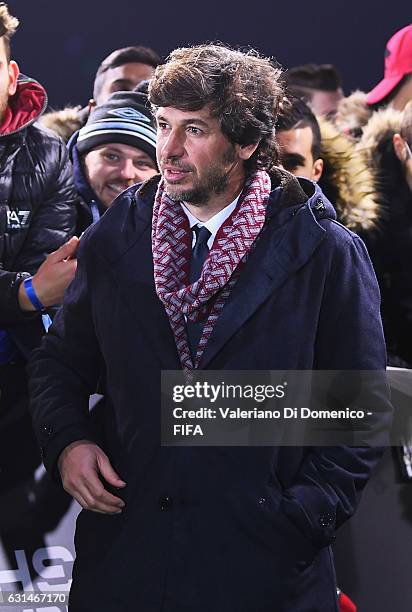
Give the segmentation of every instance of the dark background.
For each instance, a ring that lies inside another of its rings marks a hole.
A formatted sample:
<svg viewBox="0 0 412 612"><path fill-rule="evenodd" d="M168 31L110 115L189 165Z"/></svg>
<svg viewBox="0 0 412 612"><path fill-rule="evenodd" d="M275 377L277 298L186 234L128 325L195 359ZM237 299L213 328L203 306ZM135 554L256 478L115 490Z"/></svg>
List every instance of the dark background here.
<svg viewBox="0 0 412 612"><path fill-rule="evenodd" d="M283 1L269 0L246 2L227 1L223 0L156 2L148 0L116 0L109 2L99 2L95 0L9 0L10 11L20 18L21 25L13 41L13 54L22 71L40 81L47 89L51 106L60 107L67 103L85 104L91 95L93 77L100 61L115 48L136 44L151 46L163 57L177 46L214 40L220 40L234 45L253 46L265 54L274 56L285 68L310 61L319 63L328 62L335 63L342 73L346 94L356 88L368 90L381 78L383 71L383 54L386 41L396 31L412 21L412 12L409 2L396 0L381 6L371 0L348 0L344 3L336 0Z"/></svg>

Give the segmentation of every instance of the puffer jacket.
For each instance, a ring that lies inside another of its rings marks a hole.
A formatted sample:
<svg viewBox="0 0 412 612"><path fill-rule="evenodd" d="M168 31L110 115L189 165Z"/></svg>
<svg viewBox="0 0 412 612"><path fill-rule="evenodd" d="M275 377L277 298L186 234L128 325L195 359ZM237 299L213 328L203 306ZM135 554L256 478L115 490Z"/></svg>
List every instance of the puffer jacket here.
<svg viewBox="0 0 412 612"><path fill-rule="evenodd" d="M49 253L58 248L74 234L76 223L76 194L73 183L72 170L64 143L54 133L34 125L47 107L47 95L42 86L31 78L20 75L16 93L10 100L0 127L0 329L10 324L25 320L30 316L20 310L18 303L18 288L25 276L34 273Z"/></svg>

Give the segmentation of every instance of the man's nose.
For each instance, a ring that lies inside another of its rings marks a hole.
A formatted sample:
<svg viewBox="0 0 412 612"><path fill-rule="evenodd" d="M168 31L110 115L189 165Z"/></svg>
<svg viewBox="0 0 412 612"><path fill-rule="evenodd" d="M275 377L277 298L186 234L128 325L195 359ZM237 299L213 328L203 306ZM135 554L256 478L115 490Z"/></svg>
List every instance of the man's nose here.
<svg viewBox="0 0 412 612"><path fill-rule="evenodd" d="M127 160L123 160L123 163L121 169L121 175L123 179L127 180L134 181L137 174L137 170L132 160L130 159L125 159Z"/></svg>
<svg viewBox="0 0 412 612"><path fill-rule="evenodd" d="M164 160L172 158L181 158L184 154L184 145L182 137L179 133L172 130L168 135L164 142L160 142L160 158Z"/></svg>

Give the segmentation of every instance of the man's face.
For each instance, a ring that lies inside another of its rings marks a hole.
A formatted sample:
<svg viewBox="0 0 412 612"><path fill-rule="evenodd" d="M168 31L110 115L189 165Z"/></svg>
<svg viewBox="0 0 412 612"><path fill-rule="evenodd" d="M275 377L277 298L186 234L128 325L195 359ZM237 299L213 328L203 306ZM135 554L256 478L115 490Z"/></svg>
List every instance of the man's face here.
<svg viewBox="0 0 412 612"><path fill-rule="evenodd" d="M321 159L313 160L312 149L313 135L310 126L292 129L277 132L277 140L280 150L280 165L287 170L296 176L300 176L314 181L318 181L322 173L323 167L323 162Z"/></svg>
<svg viewBox="0 0 412 612"><path fill-rule="evenodd" d="M89 183L95 193L104 206L109 207L118 195L133 184L141 182L157 174L157 169L153 160L144 152L132 146L117 143L100 146L86 154L83 161L86 176Z"/></svg>
<svg viewBox="0 0 412 612"><path fill-rule="evenodd" d="M19 72L17 65L14 61L8 62L3 36L0 39L0 123L2 120L3 116L8 104L9 97L15 93L17 86L17 79Z"/></svg>
<svg viewBox="0 0 412 612"><path fill-rule="evenodd" d="M141 82L149 79L153 76L155 69L154 67L144 63L132 62L107 70L104 76L104 81L101 89L95 101L98 106L107 101L111 93L118 91L132 91Z"/></svg>
<svg viewBox="0 0 412 612"><path fill-rule="evenodd" d="M341 88L334 91L311 90L311 99L308 103L313 112L317 115L322 116L332 115L336 113L340 101L343 97L343 92Z"/></svg>
<svg viewBox="0 0 412 612"><path fill-rule="evenodd" d="M171 107L160 107L156 113L157 127L157 157L159 167L164 179L166 192L172 199L187 202L196 206L204 206L210 203L216 195L224 197L225 192L229 193L236 179L244 172L242 159L239 155L240 149L239 145L232 145L222 132L219 120L211 115L206 105L199 111L184 111Z"/></svg>

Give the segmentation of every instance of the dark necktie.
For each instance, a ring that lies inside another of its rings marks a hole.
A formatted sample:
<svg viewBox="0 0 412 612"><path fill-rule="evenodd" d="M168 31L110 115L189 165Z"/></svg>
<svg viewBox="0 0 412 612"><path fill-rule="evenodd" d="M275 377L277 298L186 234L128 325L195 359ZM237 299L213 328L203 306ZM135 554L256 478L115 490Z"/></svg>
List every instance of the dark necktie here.
<svg viewBox="0 0 412 612"><path fill-rule="evenodd" d="M192 228L196 235L196 241L192 251L190 266L189 281L192 285L201 275L203 265L209 253L209 249L207 243L212 233L204 226L199 226L197 225ZM187 320L187 329L189 344L192 356L194 360L203 329L204 321L194 322Z"/></svg>

